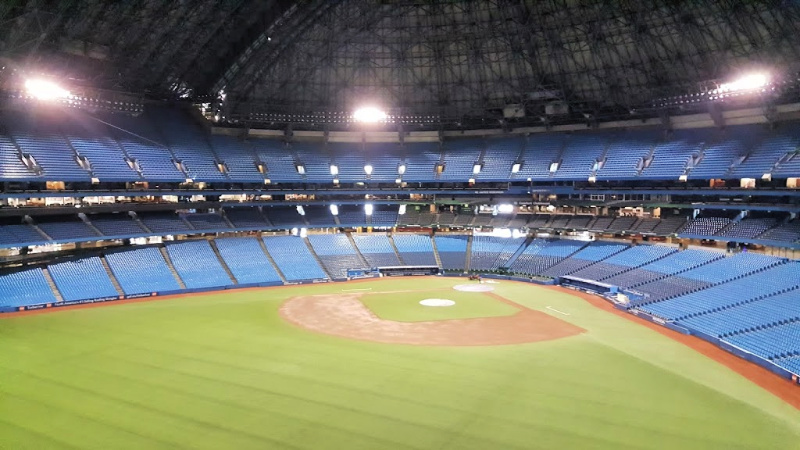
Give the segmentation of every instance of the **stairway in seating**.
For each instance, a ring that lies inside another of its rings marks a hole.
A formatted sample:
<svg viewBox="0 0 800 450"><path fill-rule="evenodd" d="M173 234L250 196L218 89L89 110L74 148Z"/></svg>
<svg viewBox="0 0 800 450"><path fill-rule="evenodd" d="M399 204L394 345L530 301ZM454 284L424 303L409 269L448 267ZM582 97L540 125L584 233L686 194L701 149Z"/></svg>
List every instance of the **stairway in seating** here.
<svg viewBox="0 0 800 450"><path fill-rule="evenodd" d="M42 270L45 278L53 293L55 297L58 302L62 302L63 298L47 268L43 268Z"/></svg>
<svg viewBox="0 0 800 450"><path fill-rule="evenodd" d="M124 296L125 294L119 283L107 262L105 256L101 256L100 259L103 266L112 284L120 296Z"/></svg>
<svg viewBox="0 0 800 450"><path fill-rule="evenodd" d="M153 234L153 231L148 228L141 220L136 213L131 211L129 214L133 219L145 232Z"/></svg>
<svg viewBox="0 0 800 450"><path fill-rule="evenodd" d="M473 235L470 234L468 237L467 247L466 249L465 272L469 272L471 264L471 254L473 239Z"/></svg>
<svg viewBox="0 0 800 450"><path fill-rule="evenodd" d="M525 240L515 252L503 266L505 268L510 268L515 261L525 250L533 240L535 238L532 236L528 236Z"/></svg>
<svg viewBox="0 0 800 450"><path fill-rule="evenodd" d="M390 243L390 244L394 251L397 257L401 264L402 265L406 265L400 254L400 253L397 248L392 235L388 233L388 239Z"/></svg>
<svg viewBox="0 0 800 450"><path fill-rule="evenodd" d="M225 270L231 281L234 285L238 284L238 280L237 280L224 259L220 253L218 248L214 239L211 239L208 241L212 249L219 261L223 269Z"/></svg>
<svg viewBox="0 0 800 450"><path fill-rule="evenodd" d="M333 280L334 278L327 268L323 263L315 251L308 238L302 238L306 245L309 251L316 261L317 263L324 272L329 279Z"/></svg>
<svg viewBox="0 0 800 450"><path fill-rule="evenodd" d="M280 278L283 283L287 283L287 280L284 275L280 268L274 260L267 249L262 236L259 236L257 239L262 250Z"/></svg>
<svg viewBox="0 0 800 450"><path fill-rule="evenodd" d="M345 233L349 241L355 252L358 256L364 268L370 267L365 258L358 247L355 241L350 232Z"/></svg>
<svg viewBox="0 0 800 450"><path fill-rule="evenodd" d="M433 236L429 236L433 249L434 256L438 267L441 269L443 267L436 243L436 241Z"/></svg>
<svg viewBox="0 0 800 450"><path fill-rule="evenodd" d="M170 257L165 247L161 246L159 249L161 253L164 258L166 263L179 285L181 289L187 289L183 281L175 269Z"/></svg>

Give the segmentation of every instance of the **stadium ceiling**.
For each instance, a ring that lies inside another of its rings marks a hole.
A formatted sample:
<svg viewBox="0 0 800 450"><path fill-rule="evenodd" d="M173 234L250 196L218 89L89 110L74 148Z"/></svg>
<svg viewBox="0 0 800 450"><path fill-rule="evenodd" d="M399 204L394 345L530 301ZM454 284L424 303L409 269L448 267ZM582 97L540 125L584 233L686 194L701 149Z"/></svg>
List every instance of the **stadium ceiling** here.
<svg viewBox="0 0 800 450"><path fill-rule="evenodd" d="M380 106L397 115L428 115L450 121L494 121L502 118L507 105L522 105L528 117L544 120L561 105L568 105L570 118L632 115L653 105L655 99L699 92L715 80L723 81L753 70L796 81L800 64L800 3L793 1L644 1L534 0L434 1L366 0L245 1L131 0L123 2L34 0L3 2L0 6L0 53L11 62L81 82L163 98L216 99L224 91L226 116L245 118L264 112L298 115L350 112L365 103Z"/></svg>

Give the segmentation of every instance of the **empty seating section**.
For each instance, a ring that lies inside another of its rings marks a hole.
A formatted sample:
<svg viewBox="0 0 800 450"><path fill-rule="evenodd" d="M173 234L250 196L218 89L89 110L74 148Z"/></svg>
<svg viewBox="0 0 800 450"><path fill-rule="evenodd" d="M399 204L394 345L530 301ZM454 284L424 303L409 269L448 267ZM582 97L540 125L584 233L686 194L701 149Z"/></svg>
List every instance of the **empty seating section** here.
<svg viewBox="0 0 800 450"><path fill-rule="evenodd" d="M687 219L684 217L676 217L672 216L674 217L662 218L660 221L652 230L654 234L659 235L669 235L677 233L685 224Z"/></svg>
<svg viewBox="0 0 800 450"><path fill-rule="evenodd" d="M342 182L362 182L367 180L367 175L364 168L367 162L363 147L361 143L333 143L328 143L328 150L331 156L331 163L337 165L338 169L338 179Z"/></svg>
<svg viewBox="0 0 800 450"><path fill-rule="evenodd" d="M762 239L775 241L792 242L800 241L800 220L795 220L790 222L782 224L772 229L767 231L758 238Z"/></svg>
<svg viewBox="0 0 800 450"><path fill-rule="evenodd" d="M49 265L48 270L64 300L69 301L115 297L119 295L114 287L98 256Z"/></svg>
<svg viewBox="0 0 800 450"><path fill-rule="evenodd" d="M92 216L89 219L92 225L100 231L104 236L113 237L111 236L121 237L142 234L146 234L146 231L126 213L120 213L116 214L107 214Z"/></svg>
<svg viewBox="0 0 800 450"><path fill-rule="evenodd" d="M296 169L295 160L289 148L284 145L281 141L265 139L253 139L249 143L258 161L266 167L266 177L274 182L301 182L303 179Z"/></svg>
<svg viewBox="0 0 800 450"><path fill-rule="evenodd" d="M282 280L263 251L257 239L253 237L244 237L242 238L216 238L215 242L221 256L239 284L272 283L278 283Z"/></svg>
<svg viewBox="0 0 800 450"><path fill-rule="evenodd" d="M449 235L447 236L435 236L434 240L441 262L443 270L463 270L466 266L467 236L455 236Z"/></svg>
<svg viewBox="0 0 800 450"><path fill-rule="evenodd" d="M556 240L534 239L510 266L512 272L530 275L540 275L548 269L562 261L570 255L576 252L585 246L588 242L573 240Z"/></svg>
<svg viewBox="0 0 800 450"><path fill-rule="evenodd" d="M626 216L621 216L616 218L608 225L607 229L611 231L623 231L630 230L638 220L638 217Z"/></svg>
<svg viewBox="0 0 800 450"><path fill-rule="evenodd" d="M175 269L187 288L191 289L227 286L233 284L208 242L203 240L176 243L167 244L166 248Z"/></svg>
<svg viewBox="0 0 800 450"><path fill-rule="evenodd" d="M236 208L224 209L224 214L235 227L239 229L249 229L253 230L266 228L268 225L264 217L258 207L242 207Z"/></svg>
<svg viewBox="0 0 800 450"><path fill-rule="evenodd" d="M296 281L322 279L328 278L323 270L316 261L304 242L301 238L293 236L280 236L276 237L264 237L263 240L268 251L280 270L288 281Z"/></svg>
<svg viewBox="0 0 800 450"><path fill-rule="evenodd" d="M750 239L755 238L769 229L776 225L776 219L768 218L755 218L751 219L744 219L738 222L733 223L725 229L716 234L724 237Z"/></svg>
<svg viewBox="0 0 800 450"><path fill-rule="evenodd" d="M611 137L607 132L600 132L598 133L580 133L572 135L567 139L567 143L562 154L561 163L558 169L553 176L554 179L586 180L592 172L596 162L601 158Z"/></svg>
<svg viewBox="0 0 800 450"><path fill-rule="evenodd" d="M678 130L665 140L659 143L654 147L652 160L649 166L642 171L642 177L650 179L677 180L685 171L693 155L699 153L703 146L704 142L701 135L691 130Z"/></svg>
<svg viewBox="0 0 800 450"><path fill-rule="evenodd" d="M516 161L524 145L524 138L520 137L504 138L498 138L486 139L485 144L486 148L483 157L483 166L481 172L474 177L478 180L485 181L500 181L509 179L511 175L512 164Z"/></svg>
<svg viewBox="0 0 800 450"><path fill-rule="evenodd" d="M275 206L277 207L263 208L262 213L266 216L271 224L276 228L288 228L305 226L305 222L303 218L299 213L296 207L292 206Z"/></svg>
<svg viewBox="0 0 800 450"><path fill-rule="evenodd" d="M631 179L637 177L639 172L643 167L643 161L650 153L657 139L657 132L653 130L631 130L614 138L607 151L607 155L601 167L596 174L598 180L623 179Z"/></svg>
<svg viewBox="0 0 800 450"><path fill-rule="evenodd" d="M598 217L596 220L588 225L588 229L592 230L601 231L606 230L611 225L615 218L609 217Z"/></svg>
<svg viewBox="0 0 800 450"><path fill-rule="evenodd" d="M78 216L42 216L38 218L38 227L55 241L65 241L88 238L95 238L99 237L98 233L81 220Z"/></svg>
<svg viewBox="0 0 800 450"><path fill-rule="evenodd" d="M666 277L670 275L679 273L724 257L723 253L690 249L671 254L661 259L658 259L645 265L622 274L617 275L608 278L602 281L625 288L631 288L647 282Z"/></svg>
<svg viewBox="0 0 800 450"><path fill-rule="evenodd" d="M18 245L22 245L47 242L47 240L41 235L30 225L17 223L6 224L0 225L0 247L12 247Z"/></svg>
<svg viewBox="0 0 800 450"><path fill-rule="evenodd" d="M321 235L316 234L307 236L315 252L330 275L335 278L346 278L348 269L359 269L364 268L365 264L358 255L349 240L345 234L327 234Z"/></svg>
<svg viewBox="0 0 800 450"><path fill-rule="evenodd" d="M227 169L227 177L232 181L237 182L260 182L266 178L266 174L263 174L258 171L257 163L258 159L253 151L247 144L231 136L217 135L212 135L209 137L211 146L215 151L216 155L224 162Z"/></svg>
<svg viewBox="0 0 800 450"><path fill-rule="evenodd" d="M469 139L460 139L452 141L446 141L443 146L443 150L445 163L445 168L440 177L441 180L449 181L464 182L477 176L473 172L473 167L479 160L483 144L481 140Z"/></svg>
<svg viewBox="0 0 800 450"><path fill-rule="evenodd" d="M437 266L436 259L430 237L426 235L408 234L394 234L392 238L400 256L406 265L419 266Z"/></svg>
<svg viewBox="0 0 800 450"><path fill-rule="evenodd" d="M720 217L699 217L686 224L686 226L681 230L679 234L684 235L703 235L708 236L716 234L732 223L731 219Z"/></svg>
<svg viewBox="0 0 800 450"><path fill-rule="evenodd" d="M630 248L614 255L602 261L580 270L571 275L586 279L603 280L631 269L648 263L676 252L676 248L654 245L638 245Z"/></svg>
<svg viewBox="0 0 800 450"><path fill-rule="evenodd" d="M558 134L532 134L526 138L522 157L523 163L520 171L516 174L512 175L514 179L519 179L524 180L528 178L539 180L544 180L549 178L551 174L550 169L552 163L556 162L560 153L564 146L566 135Z"/></svg>
<svg viewBox="0 0 800 450"><path fill-rule="evenodd" d="M9 180L35 180L38 176L33 172L29 170L21 160L21 156L14 144L9 137L0 134L0 179Z"/></svg>
<svg viewBox="0 0 800 450"><path fill-rule="evenodd" d="M470 270L494 270L504 266L515 252L524 242L525 238L507 238L488 236L474 236L472 244L470 266Z"/></svg>
<svg viewBox="0 0 800 450"><path fill-rule="evenodd" d="M334 217L330 212L329 207L321 205L308 205L304 206L305 220L310 226L325 227L330 227L335 226L335 221Z"/></svg>
<svg viewBox="0 0 800 450"><path fill-rule="evenodd" d="M256 138L246 142L232 136L210 135L183 110L148 106L140 117L118 114L71 111L65 116L48 115L5 114L6 135L0 137L0 178L6 180L39 180L88 181L93 176L103 181L182 181L187 178L209 182L243 182L260 183L267 179L276 182L331 182L334 177L330 172L331 163L339 167L338 179L345 183L367 181L392 182L398 177L411 182L442 180L464 182L470 178L486 181L525 180L585 180L593 173L601 180L649 179L676 180L686 172L691 179L759 177L768 172L777 177L796 176L800 171L800 157L792 155L800 141L791 125L770 131L759 125L728 126L723 132L713 129L678 130L663 138L653 129L635 129L610 133L604 130L572 133L535 133L528 136L447 140L442 143L369 144L336 142L326 144L302 142L287 144L277 140ZM21 154L31 154L42 170L41 176L27 168L20 158ZM77 155L88 158L89 166L83 169L78 162ZM437 177L434 168L441 160L446 169ZM521 162L520 171L512 174L511 167L514 162ZM483 163L482 171L474 175L473 164ZM369 177L364 169L366 163L374 168ZM401 176L396 169L403 163L407 166ZM305 174L298 174L297 164L305 166ZM561 164L553 173L550 169L554 161Z"/></svg>
<svg viewBox="0 0 800 450"><path fill-rule="evenodd" d="M751 331L787 322L800 320L800 301L798 301L799 290L795 289L780 294L772 295L751 302L734 305L729 308L714 310L679 320L680 324L715 337L723 337L728 335Z"/></svg>
<svg viewBox="0 0 800 450"><path fill-rule="evenodd" d="M572 273L621 251L625 250L628 246L624 244L620 244L603 242L593 242L588 245L577 252L567 259L542 272L544 276L555 277L567 275Z"/></svg>
<svg viewBox="0 0 800 450"><path fill-rule="evenodd" d="M800 322L796 321L780 325L727 337L723 340L749 352L768 359L786 358L800 356Z"/></svg>
<svg viewBox="0 0 800 450"><path fill-rule="evenodd" d="M184 217L191 225L194 229L199 231L204 230L210 231L221 230L227 230L231 228L225 221L221 215L213 213L192 213L184 215Z"/></svg>
<svg viewBox="0 0 800 450"><path fill-rule="evenodd" d="M649 298L644 301L653 302L674 297L702 289L758 271L779 263L783 260L772 257L749 253L741 253L733 256L716 260L670 277L660 279L636 286L635 290L648 294Z"/></svg>
<svg viewBox="0 0 800 450"><path fill-rule="evenodd" d="M681 296L642 306L639 308L667 320L678 320L707 312L730 307L782 292L800 286L800 264L794 263L775 266L754 274L733 279L727 282Z"/></svg>
<svg viewBox="0 0 800 450"><path fill-rule="evenodd" d="M181 219L181 217L174 213L169 212L167 213L143 213L138 216L143 224L151 231L154 233L165 233L169 234L176 233L185 234L192 231L188 224Z"/></svg>
<svg viewBox="0 0 800 450"><path fill-rule="evenodd" d="M186 114L176 109L157 107L150 110L150 117L156 125L165 139L175 157L183 164L188 178L197 181L222 181L227 179L226 175L219 170L218 165L219 161L207 141L205 132Z"/></svg>
<svg viewBox="0 0 800 450"><path fill-rule="evenodd" d="M352 236L359 250L366 260L370 267L376 267L397 266L401 265L387 235L383 234L353 234Z"/></svg>
<svg viewBox="0 0 800 450"><path fill-rule="evenodd" d="M112 132L114 136L129 157L136 161L144 179L151 181L169 181L174 182L186 180L186 175L177 168L172 154L150 122L144 117L136 118L123 114L108 114L100 116L100 119L109 123L115 127Z"/></svg>
<svg viewBox="0 0 800 450"><path fill-rule="evenodd" d="M149 247L106 254L105 258L111 270L125 294L130 295L158 292L178 291L180 287L172 272L167 265L159 249L155 247Z"/></svg>
<svg viewBox="0 0 800 450"><path fill-rule="evenodd" d="M364 226L367 222L364 206L358 205L343 205L338 208L340 213L338 214L340 223L345 226Z"/></svg>
<svg viewBox="0 0 800 450"><path fill-rule="evenodd" d="M370 220L371 224L376 227L392 227L397 223L398 215L398 205L375 205Z"/></svg>
<svg viewBox="0 0 800 450"><path fill-rule="evenodd" d="M13 308L29 305L49 303L55 303L57 300L52 290L48 284L41 268L35 268L2 274L0 274L0 307Z"/></svg>
<svg viewBox="0 0 800 450"><path fill-rule="evenodd" d="M435 179L435 165L440 162L441 155L438 143L410 143L405 145L405 160L406 170L402 177L403 181L423 181Z"/></svg>

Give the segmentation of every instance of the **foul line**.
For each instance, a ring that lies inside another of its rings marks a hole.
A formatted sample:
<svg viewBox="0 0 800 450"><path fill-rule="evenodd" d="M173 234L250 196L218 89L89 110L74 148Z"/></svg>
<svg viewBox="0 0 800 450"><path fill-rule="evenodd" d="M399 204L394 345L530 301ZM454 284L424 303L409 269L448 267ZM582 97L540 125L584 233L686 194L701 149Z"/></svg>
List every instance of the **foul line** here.
<svg viewBox="0 0 800 450"><path fill-rule="evenodd" d="M545 307L550 310L554 311L561 314L569 316L570 314L556 309L549 306Z"/></svg>
<svg viewBox="0 0 800 450"><path fill-rule="evenodd" d="M344 289L340 291L343 292L349 292L366 291L370 291L373 289L371 288L361 288L359 289Z"/></svg>

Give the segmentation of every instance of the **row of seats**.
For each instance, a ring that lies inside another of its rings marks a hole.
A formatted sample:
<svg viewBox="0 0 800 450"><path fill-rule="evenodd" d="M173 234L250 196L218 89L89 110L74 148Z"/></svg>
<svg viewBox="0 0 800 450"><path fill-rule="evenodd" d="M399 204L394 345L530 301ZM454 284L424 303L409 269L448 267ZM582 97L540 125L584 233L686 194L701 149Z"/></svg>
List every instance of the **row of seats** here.
<svg viewBox="0 0 800 450"><path fill-rule="evenodd" d="M187 178L205 182L243 182L262 183L266 178L276 182L330 182L335 178L345 182L393 182L399 176L408 181L445 181L464 182L473 178L483 181L534 180L560 180L583 181L594 175L598 180L675 179L687 173L692 180L745 176L757 178L768 172L780 177L796 175L794 158L790 157L800 141L789 125L772 131L757 125L730 126L725 129L679 130L666 137L658 127L632 130L591 130L566 134L537 134L526 136L456 139L438 143L373 144L343 143L318 144L301 142L288 144L275 140L244 141L230 137L210 135L184 111L160 106L148 106L140 117L73 110L52 114L17 111L2 118L7 130L0 143L5 169L0 174L3 180L42 180L87 181L96 177L103 181L181 181ZM37 170L28 169L22 160L26 154L35 158ZM512 174L511 165L520 160L523 164ZM332 163L339 167L338 175L331 174ZM374 167L370 175L364 169L366 163ZM401 176L397 169L402 163L406 168ZM442 161L443 171L433 170Z"/></svg>

